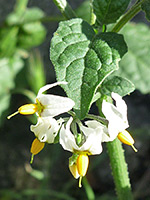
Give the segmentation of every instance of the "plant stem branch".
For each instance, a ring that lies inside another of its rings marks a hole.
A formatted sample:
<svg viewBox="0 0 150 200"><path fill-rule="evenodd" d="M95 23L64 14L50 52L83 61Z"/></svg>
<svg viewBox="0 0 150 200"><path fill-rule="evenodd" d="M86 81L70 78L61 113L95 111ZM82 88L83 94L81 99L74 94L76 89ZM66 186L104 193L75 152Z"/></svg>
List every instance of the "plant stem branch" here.
<svg viewBox="0 0 150 200"><path fill-rule="evenodd" d="M61 12L66 19L76 18L76 14L75 13L72 9L68 2L65 0L53 0L53 1Z"/></svg>
<svg viewBox="0 0 150 200"><path fill-rule="evenodd" d="M139 2L138 0L133 7L130 7L132 8L127 11L129 12L126 12L124 16L119 20L117 24L113 27L112 32L119 32L123 26L137 14L141 9L141 5L143 1L143 0Z"/></svg>

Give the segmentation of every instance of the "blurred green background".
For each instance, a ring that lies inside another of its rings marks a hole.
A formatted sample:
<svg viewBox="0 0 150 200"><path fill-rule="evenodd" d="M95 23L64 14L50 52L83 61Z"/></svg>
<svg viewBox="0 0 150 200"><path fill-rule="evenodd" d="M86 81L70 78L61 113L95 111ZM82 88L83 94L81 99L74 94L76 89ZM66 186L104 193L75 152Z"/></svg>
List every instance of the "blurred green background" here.
<svg viewBox="0 0 150 200"><path fill-rule="evenodd" d="M24 200L40 200L44 199L61 200L73 200L77 199L86 200L110 200L116 199L115 191L106 146L103 144L104 149L102 154L98 156L90 156L90 164L86 178L83 179L83 187L78 189L78 181L73 178L68 168L68 158L72 155L64 151L59 144L51 145L47 145L35 158L32 166L30 166L30 147L34 136L30 129L31 123L36 123L36 116L28 117L18 115L9 120L6 117L17 110L19 106L33 101L38 89L45 84L55 82L55 73L52 65L49 59L49 51L50 41L59 21L64 19L52 1L48 0L15 0L1 0L0 3L0 95L0 133L1 137L0 144L0 200ZM144 85L142 89L137 90L129 96L125 97L128 107L128 115L130 126L129 131L133 136L136 142L135 145L138 150L137 154L128 146L124 146L126 159L128 165L131 182L135 199L150 200L150 161L149 157L150 153L150 97L149 93L150 89ZM79 0L73 1L69 1L74 10L78 8L78 15L88 19L87 15L83 16L83 8L88 8L86 2L83 7L79 7L84 1ZM133 19L135 23L144 22L149 26L144 17L143 12ZM65 95L60 87L52 88L51 93L56 94ZM92 106L91 113L97 114L96 106ZM147 64L150 69L150 59Z"/></svg>

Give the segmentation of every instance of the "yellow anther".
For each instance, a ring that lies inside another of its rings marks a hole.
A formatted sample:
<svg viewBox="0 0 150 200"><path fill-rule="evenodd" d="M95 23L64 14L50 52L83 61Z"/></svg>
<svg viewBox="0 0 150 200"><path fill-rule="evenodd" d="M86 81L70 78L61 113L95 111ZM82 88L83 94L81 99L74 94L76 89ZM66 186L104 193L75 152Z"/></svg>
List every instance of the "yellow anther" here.
<svg viewBox="0 0 150 200"><path fill-rule="evenodd" d="M134 142L134 140L128 131L124 130L124 131L119 133L117 137L118 137L119 140L123 143L131 146L136 153L137 151L137 149L133 146Z"/></svg>
<svg viewBox="0 0 150 200"><path fill-rule="evenodd" d="M33 114L36 112L37 112L38 107L37 106L36 104L27 104L22 106L18 109L18 110L20 114L24 115Z"/></svg>
<svg viewBox="0 0 150 200"><path fill-rule="evenodd" d="M82 187L81 183L82 177L86 175L89 163L89 159L87 154L80 154L77 159L77 164L78 174L80 175L79 182L79 187Z"/></svg>
<svg viewBox="0 0 150 200"><path fill-rule="evenodd" d="M19 113L23 115L35 114L33 113L37 112L38 108L37 104L27 104L25 105L24 105L20 107L19 107L18 111L17 111L14 113L8 116L7 119L9 119Z"/></svg>
<svg viewBox="0 0 150 200"><path fill-rule="evenodd" d="M41 142L36 138L35 138L32 143L30 151L33 155L39 154L38 153L44 148L45 144L46 143Z"/></svg>
<svg viewBox="0 0 150 200"><path fill-rule="evenodd" d="M80 175L79 175L77 167L77 164L75 162L73 165L69 165L69 169L72 174L73 175L75 179L78 179Z"/></svg>

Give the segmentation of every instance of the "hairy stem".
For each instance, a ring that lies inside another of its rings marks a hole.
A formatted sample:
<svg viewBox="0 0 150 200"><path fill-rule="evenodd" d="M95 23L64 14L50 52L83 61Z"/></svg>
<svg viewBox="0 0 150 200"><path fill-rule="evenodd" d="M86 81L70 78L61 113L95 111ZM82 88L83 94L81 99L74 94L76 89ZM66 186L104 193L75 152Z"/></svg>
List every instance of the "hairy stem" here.
<svg viewBox="0 0 150 200"><path fill-rule="evenodd" d="M108 153L110 158L110 162L115 185L116 187L116 192L119 200L133 200L131 189L131 188L127 166L124 155L124 150L123 150L121 142L120 142L117 137L113 142L108 142L107 145Z"/></svg>
<svg viewBox="0 0 150 200"><path fill-rule="evenodd" d="M125 160L124 151L120 141L119 141L117 137L115 140L111 142L107 142L107 147L110 160L111 170L112 168L112 173L115 185L116 192L119 200L133 200L132 195L130 182L128 174L127 164ZM103 117L103 113L101 111L102 103L99 99L97 102L97 106L99 110L99 114L100 112L102 117Z"/></svg>

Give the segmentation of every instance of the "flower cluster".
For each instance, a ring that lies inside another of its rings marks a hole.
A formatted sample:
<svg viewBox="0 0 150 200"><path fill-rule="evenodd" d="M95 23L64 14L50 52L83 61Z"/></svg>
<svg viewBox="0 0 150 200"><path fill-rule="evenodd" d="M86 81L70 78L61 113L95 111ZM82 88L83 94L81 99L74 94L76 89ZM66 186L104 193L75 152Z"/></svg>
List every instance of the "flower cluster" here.
<svg viewBox="0 0 150 200"><path fill-rule="evenodd" d="M31 125L30 128L36 137L32 143L31 148L32 157L31 158L31 164L33 160L33 156L39 153L44 147L46 143L54 143L56 136L59 136L59 143L62 145L63 149L72 152L72 155L69 160L69 168L72 174L76 179L79 178L79 187L81 187L81 180L86 174L88 168L89 162L89 156L94 155L101 154L102 150L102 142L108 142L112 141L117 137L122 142L128 145L131 145L134 150L137 151L133 145L134 141L132 137L126 130L129 126L127 116L127 106L125 102L120 95L112 92L111 95L116 104L116 106L104 100L103 99L102 106L102 112L105 117L102 121L93 119L88 120L83 123L76 117L75 113L71 112L70 113L72 116L66 119L60 118L57 120L53 118L65 112L69 111L74 107L74 102L70 98L47 94L42 94L47 90L55 86L62 84L68 84L65 82L58 82L53 84L49 84L41 88L39 91L34 104L27 104L20 107L18 111L8 117L8 119L15 115L19 113L24 115L37 113L37 125Z"/></svg>

